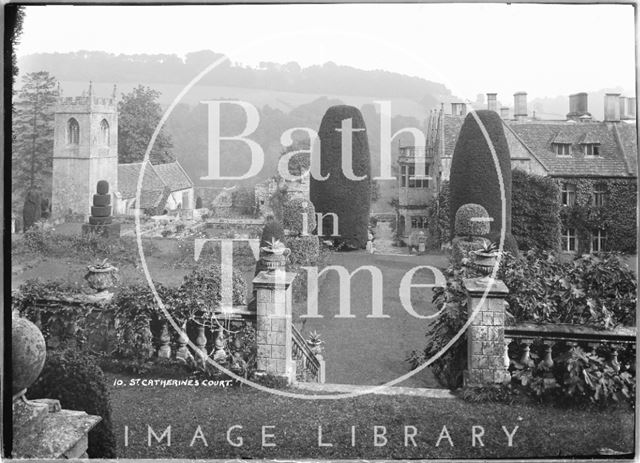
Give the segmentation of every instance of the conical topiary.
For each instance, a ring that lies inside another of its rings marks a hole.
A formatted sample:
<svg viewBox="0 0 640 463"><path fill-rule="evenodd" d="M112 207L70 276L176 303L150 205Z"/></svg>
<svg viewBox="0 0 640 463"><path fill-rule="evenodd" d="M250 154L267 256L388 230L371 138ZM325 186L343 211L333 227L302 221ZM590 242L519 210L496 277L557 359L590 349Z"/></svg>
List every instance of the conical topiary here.
<svg viewBox="0 0 640 463"><path fill-rule="evenodd" d="M517 246L511 234L511 173L510 154L501 119L495 111L483 110L467 115L460 131L453 156L450 177L450 198L449 205L450 231L455 231L455 215L460 207L471 202L483 206L492 218L488 238L495 242L499 241L501 230L505 226L505 249L517 253ZM477 119L480 121L487 134L496 154L504 190L506 205L506 213L504 225L502 219L502 205L500 181L490 146L483 133Z"/></svg>
<svg viewBox="0 0 640 463"><path fill-rule="evenodd" d="M369 221L371 188L370 181L370 155L366 128L361 112L353 106L340 105L329 108L322 119L319 131L321 146L321 156L320 163L322 176L329 175L329 179L323 180L312 177L310 183L310 198L317 212L324 214L335 213L338 218L338 235L336 241L343 243L350 248L365 248L367 241L367 232ZM353 173L356 177L367 176L361 180L349 179L342 170L342 121L351 119L352 129L352 159ZM318 224L318 234L328 237L332 234L333 228L330 220L325 219L322 224Z"/></svg>

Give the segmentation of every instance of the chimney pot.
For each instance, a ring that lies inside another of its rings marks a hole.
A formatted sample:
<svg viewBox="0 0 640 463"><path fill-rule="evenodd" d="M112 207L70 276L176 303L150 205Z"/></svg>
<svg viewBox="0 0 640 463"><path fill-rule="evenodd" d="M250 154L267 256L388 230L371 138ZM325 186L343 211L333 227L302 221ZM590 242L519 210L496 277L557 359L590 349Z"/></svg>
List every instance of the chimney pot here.
<svg viewBox="0 0 640 463"><path fill-rule="evenodd" d="M508 120L509 118L509 107L501 107L500 110L500 115L502 119Z"/></svg>
<svg viewBox="0 0 640 463"><path fill-rule="evenodd" d="M584 92L574 94L570 95L570 111L566 116L568 120L576 120L574 121L582 120L583 116L592 116L588 111L588 94Z"/></svg>

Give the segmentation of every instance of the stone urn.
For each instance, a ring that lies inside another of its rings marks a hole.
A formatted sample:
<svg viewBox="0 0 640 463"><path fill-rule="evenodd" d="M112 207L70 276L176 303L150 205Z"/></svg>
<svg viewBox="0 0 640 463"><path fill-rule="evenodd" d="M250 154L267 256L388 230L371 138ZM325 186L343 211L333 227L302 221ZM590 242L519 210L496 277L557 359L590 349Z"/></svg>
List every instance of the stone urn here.
<svg viewBox="0 0 640 463"><path fill-rule="evenodd" d="M497 260L500 254L495 243L491 243L478 250L470 252L475 256L474 264L478 271L484 275L484 280L489 279L489 277L497 263Z"/></svg>
<svg viewBox="0 0 640 463"><path fill-rule="evenodd" d="M105 260L97 264L88 266L88 271L84 277L90 287L100 293L114 286L119 280L118 269L110 264Z"/></svg>
<svg viewBox="0 0 640 463"><path fill-rule="evenodd" d="M286 248L284 244L278 240L273 240L266 246L261 248L264 252L262 260L266 267L268 272L274 272L279 269L284 269L286 265L287 257L291 252L289 248Z"/></svg>
<svg viewBox="0 0 640 463"><path fill-rule="evenodd" d="M43 369L46 357L46 345L44 337L38 327L33 323L25 318L20 317L17 311L14 311L12 315L12 392L14 399L23 395L28 387L37 379Z"/></svg>

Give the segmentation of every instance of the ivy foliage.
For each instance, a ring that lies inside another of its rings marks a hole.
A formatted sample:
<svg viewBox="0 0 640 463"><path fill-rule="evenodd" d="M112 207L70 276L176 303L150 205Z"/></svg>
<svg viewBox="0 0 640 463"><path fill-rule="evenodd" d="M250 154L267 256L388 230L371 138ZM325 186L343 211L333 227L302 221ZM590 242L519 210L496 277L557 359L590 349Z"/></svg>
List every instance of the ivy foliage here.
<svg viewBox="0 0 640 463"><path fill-rule="evenodd" d="M599 179L557 179L559 186L565 182L576 186L575 204L571 206L561 206L560 213L562 226L567 229L572 228L576 230L578 239L578 253L590 253L590 234L597 230L605 230L607 237L604 246L604 251L614 251L628 253L636 253L637 227L636 223L637 213L636 207L637 193L637 179L608 179L604 182ZM605 203L601 206L595 206L594 192L597 185L605 188Z"/></svg>
<svg viewBox="0 0 640 463"><path fill-rule="evenodd" d="M331 106L324 115L318 132L321 144L321 175L329 176L325 181L312 177L310 181L310 198L317 212L324 214L333 213L337 215L339 236L335 240L348 248L355 249L366 248L370 209L371 183L370 155L366 127L361 112L355 107L343 105ZM348 179L342 167L342 121L351 119L353 129L351 146L353 175L366 178L359 180ZM323 230L319 230L319 234L326 236L332 235L332 221L328 218L322 224Z"/></svg>
<svg viewBox="0 0 640 463"><path fill-rule="evenodd" d="M535 248L544 250L557 251L559 247L560 229L560 217L559 190L557 184L553 179L527 173L516 168L512 173L512 185L513 189L512 204L512 232L521 250L529 250Z"/></svg>
<svg viewBox="0 0 640 463"><path fill-rule="evenodd" d="M28 398L46 398L59 400L63 408L84 411L91 415L98 415L103 419L88 433L88 446L87 453L90 458L117 458L116 441L112 426L109 393L103 371L96 364L96 359L75 349L48 351L43 371L27 392Z"/></svg>
<svg viewBox="0 0 640 463"><path fill-rule="evenodd" d="M283 227L295 235L300 235L303 231L303 216L306 216L307 222L306 233L310 234L316 229L316 215L313 203L305 198L301 197L296 197L287 200L283 206Z"/></svg>

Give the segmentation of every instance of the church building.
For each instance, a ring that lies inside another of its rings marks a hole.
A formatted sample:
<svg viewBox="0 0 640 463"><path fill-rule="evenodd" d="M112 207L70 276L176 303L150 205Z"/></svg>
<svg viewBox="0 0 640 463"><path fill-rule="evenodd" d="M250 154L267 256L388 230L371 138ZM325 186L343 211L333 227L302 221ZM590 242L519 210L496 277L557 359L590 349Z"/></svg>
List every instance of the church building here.
<svg viewBox="0 0 640 463"><path fill-rule="evenodd" d="M118 164L118 118L115 88L111 98L95 97L90 83L88 95L77 97L60 97L55 108L52 201L52 217L57 219L72 215L89 216L96 185L99 180L105 180L109 182L114 214L132 214L136 208L153 213L160 213L176 209L194 209L193 182L177 161L161 165L147 164L142 186L140 207L134 204L141 164Z"/></svg>

